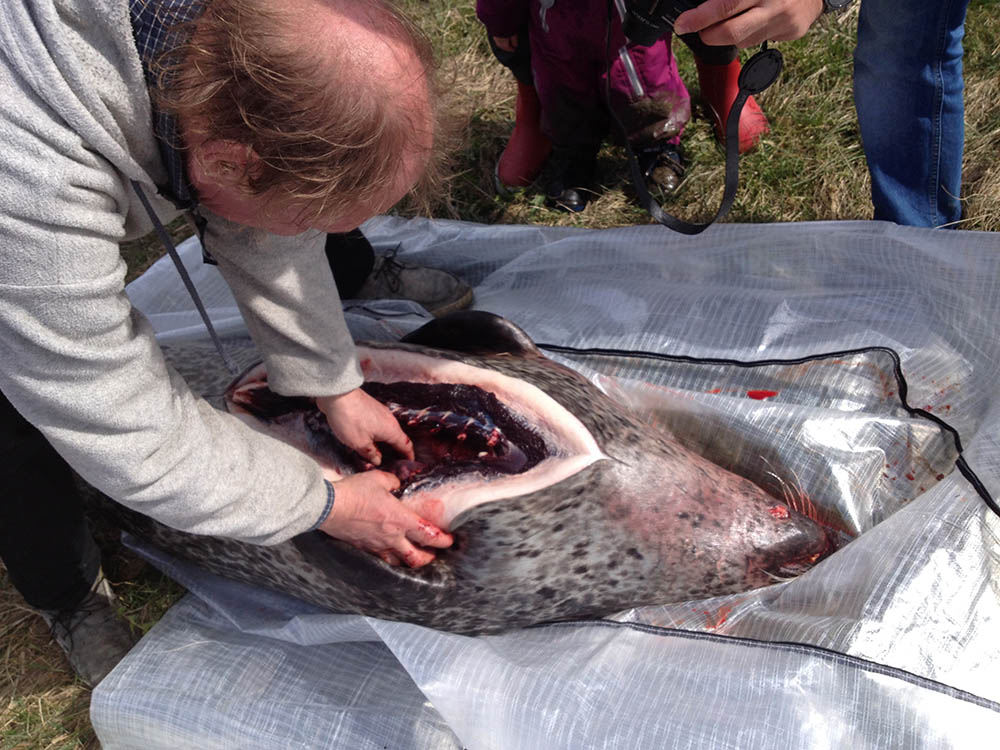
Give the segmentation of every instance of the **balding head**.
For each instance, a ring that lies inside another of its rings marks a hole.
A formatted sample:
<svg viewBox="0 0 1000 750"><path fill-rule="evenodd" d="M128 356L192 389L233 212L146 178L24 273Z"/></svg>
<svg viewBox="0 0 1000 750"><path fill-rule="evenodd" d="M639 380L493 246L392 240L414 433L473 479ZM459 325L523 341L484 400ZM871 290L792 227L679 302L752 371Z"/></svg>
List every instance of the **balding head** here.
<svg viewBox="0 0 1000 750"><path fill-rule="evenodd" d="M196 31L165 88L164 105L178 114L189 155L189 171L203 204L234 221L289 233L307 228L348 229L397 202L418 179L433 147L435 118L430 80L432 63L428 42L390 6L378 0L213 0L197 23Z"/></svg>

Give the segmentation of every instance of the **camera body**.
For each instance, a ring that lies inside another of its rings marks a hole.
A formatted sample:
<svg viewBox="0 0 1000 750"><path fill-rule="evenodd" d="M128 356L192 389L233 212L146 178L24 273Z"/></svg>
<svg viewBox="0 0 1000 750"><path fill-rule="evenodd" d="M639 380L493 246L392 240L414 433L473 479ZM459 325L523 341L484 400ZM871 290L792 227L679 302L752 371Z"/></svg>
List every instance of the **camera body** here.
<svg viewBox="0 0 1000 750"><path fill-rule="evenodd" d="M650 46L667 33L672 32L674 22L680 14L701 4L701 0L624 0L625 14L623 21L623 30L627 39L631 42L643 46Z"/></svg>

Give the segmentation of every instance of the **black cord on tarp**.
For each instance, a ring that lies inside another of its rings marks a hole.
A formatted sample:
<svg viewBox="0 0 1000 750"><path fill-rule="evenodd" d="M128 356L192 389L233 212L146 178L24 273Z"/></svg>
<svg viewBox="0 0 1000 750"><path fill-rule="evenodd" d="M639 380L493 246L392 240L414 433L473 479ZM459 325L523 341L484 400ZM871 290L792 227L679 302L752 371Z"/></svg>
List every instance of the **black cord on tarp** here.
<svg viewBox="0 0 1000 750"><path fill-rule="evenodd" d="M825 359L846 357L877 352L889 356L893 363L893 371L901 407L910 415L926 419L933 422L952 438L958 456L955 466L993 513L1000 517L1000 506L965 460L961 438L957 430L938 416L924 409L911 406L907 400L908 386L902 371L901 359L896 351L888 347L874 346L830 352L795 358L779 358L748 361L729 358L711 358L612 348L590 347L585 348L554 344L535 343L539 349L566 354L588 356L592 355L644 359L695 364L732 366L749 369L766 366L783 366L801 364Z"/></svg>

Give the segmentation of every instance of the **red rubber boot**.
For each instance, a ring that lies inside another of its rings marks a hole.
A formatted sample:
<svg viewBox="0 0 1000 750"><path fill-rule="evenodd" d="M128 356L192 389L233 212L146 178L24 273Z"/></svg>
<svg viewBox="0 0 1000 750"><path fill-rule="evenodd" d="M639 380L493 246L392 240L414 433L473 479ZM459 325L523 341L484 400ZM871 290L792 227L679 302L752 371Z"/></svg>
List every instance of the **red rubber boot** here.
<svg viewBox="0 0 1000 750"><path fill-rule="evenodd" d="M551 151L552 145L548 137L542 133L540 127L541 105L536 91L533 86L518 81L515 111L515 125L510 138L497 163L496 176L497 190L502 193L505 189L525 187L531 184L540 173Z"/></svg>
<svg viewBox="0 0 1000 750"><path fill-rule="evenodd" d="M706 102L713 114L715 133L720 142L725 143L725 125L731 107L737 96L739 90L738 79L741 69L741 62L737 59L726 65L710 65L695 57L702 100ZM755 148L762 135L769 132L769 125L766 117L752 96L747 99L741 113L739 124L739 153L744 153Z"/></svg>

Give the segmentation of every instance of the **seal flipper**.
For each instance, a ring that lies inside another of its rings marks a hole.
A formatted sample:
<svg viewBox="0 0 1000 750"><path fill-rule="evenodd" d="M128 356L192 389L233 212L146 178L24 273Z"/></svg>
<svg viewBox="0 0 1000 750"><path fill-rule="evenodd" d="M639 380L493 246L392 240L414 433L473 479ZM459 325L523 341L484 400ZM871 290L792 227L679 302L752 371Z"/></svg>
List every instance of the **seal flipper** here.
<svg viewBox="0 0 1000 750"><path fill-rule="evenodd" d="M401 342L475 355L491 355L504 354L526 357L539 357L543 355L525 331L508 320L491 312L472 310L461 310L431 321L403 337Z"/></svg>

